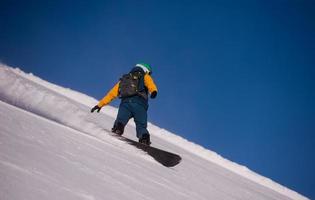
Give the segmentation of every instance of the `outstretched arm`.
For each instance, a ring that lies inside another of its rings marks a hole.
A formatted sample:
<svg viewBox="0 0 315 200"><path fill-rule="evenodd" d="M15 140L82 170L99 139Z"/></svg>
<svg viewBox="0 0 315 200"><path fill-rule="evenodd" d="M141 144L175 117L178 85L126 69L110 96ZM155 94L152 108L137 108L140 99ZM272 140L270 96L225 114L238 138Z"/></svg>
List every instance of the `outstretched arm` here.
<svg viewBox="0 0 315 200"><path fill-rule="evenodd" d="M107 95L103 97L103 99L99 101L98 106L101 107L102 107L108 104L118 96L119 90L119 81L107 94Z"/></svg>
<svg viewBox="0 0 315 200"><path fill-rule="evenodd" d="M118 96L119 92L119 82L105 95L107 96L104 96L102 100L100 100L98 104L91 109L92 114L96 109L98 113L99 111L100 113L100 109L104 106L108 104Z"/></svg>

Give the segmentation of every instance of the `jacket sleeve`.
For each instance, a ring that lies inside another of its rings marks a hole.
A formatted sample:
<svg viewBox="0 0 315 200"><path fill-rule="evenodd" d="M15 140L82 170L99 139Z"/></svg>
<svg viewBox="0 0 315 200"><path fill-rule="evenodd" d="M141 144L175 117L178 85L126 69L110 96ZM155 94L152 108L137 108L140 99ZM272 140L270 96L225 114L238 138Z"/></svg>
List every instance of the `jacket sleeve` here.
<svg viewBox="0 0 315 200"><path fill-rule="evenodd" d="M119 92L119 82L105 95L107 96L104 96L102 100L99 101L98 106L101 107L102 107L108 104L118 96Z"/></svg>
<svg viewBox="0 0 315 200"><path fill-rule="evenodd" d="M147 73L144 77L144 81L145 85L148 89L150 93L153 93L155 90L157 93L157 90L158 92L157 87L154 82L152 77L148 74Z"/></svg>

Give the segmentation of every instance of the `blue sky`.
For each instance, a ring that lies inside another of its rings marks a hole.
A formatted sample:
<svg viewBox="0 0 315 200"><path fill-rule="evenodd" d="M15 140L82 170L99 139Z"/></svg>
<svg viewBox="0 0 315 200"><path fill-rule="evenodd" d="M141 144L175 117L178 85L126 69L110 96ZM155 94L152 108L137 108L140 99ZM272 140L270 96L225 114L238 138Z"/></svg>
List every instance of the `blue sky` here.
<svg viewBox="0 0 315 200"><path fill-rule="evenodd" d="M315 80L315 38L315 6L313 1L234 1L230 0L220 1L138 1L0 1L0 62L19 67L53 83L77 90L99 99L113 86L122 74L127 72L137 62L147 62L153 66L153 76L159 88L158 99L150 101L149 120L155 124L178 134L218 153L311 198L315 198L315 162L314 157L315 147ZM111 105L118 106L117 100Z"/></svg>

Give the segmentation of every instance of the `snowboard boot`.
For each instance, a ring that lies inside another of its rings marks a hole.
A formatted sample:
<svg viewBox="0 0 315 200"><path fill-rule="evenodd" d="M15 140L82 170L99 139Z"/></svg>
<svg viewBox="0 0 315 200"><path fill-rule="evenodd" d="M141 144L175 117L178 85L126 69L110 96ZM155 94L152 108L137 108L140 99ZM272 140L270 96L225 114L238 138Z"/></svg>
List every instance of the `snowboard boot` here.
<svg viewBox="0 0 315 200"><path fill-rule="evenodd" d="M123 135L124 131L124 125L122 123L118 122L117 125L116 123L112 129L112 132L120 136Z"/></svg>
<svg viewBox="0 0 315 200"><path fill-rule="evenodd" d="M145 134L142 136L143 137L139 139L139 143L141 143L145 145L149 145L148 146L151 144L150 139L150 135L149 134Z"/></svg>

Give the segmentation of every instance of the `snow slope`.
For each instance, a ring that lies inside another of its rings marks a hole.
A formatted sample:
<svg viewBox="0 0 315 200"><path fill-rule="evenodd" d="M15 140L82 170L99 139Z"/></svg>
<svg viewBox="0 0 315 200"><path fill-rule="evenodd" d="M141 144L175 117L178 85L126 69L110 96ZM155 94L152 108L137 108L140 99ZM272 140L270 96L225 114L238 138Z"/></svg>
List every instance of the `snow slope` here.
<svg viewBox="0 0 315 200"><path fill-rule="evenodd" d="M118 109L108 106L103 108L99 114L89 112L90 108L96 104L96 100L83 94L49 83L30 74L26 74L20 70L0 65L0 200L23 199L145 199L237 199L242 200L251 199L308 199L301 195L251 171L247 168L239 165L223 158L214 152L207 150L180 137L154 125L149 124L153 145L181 155L183 159L180 164L172 168L165 168L141 151L114 138L108 134ZM134 126L132 122L126 129L126 137L135 139Z"/></svg>

